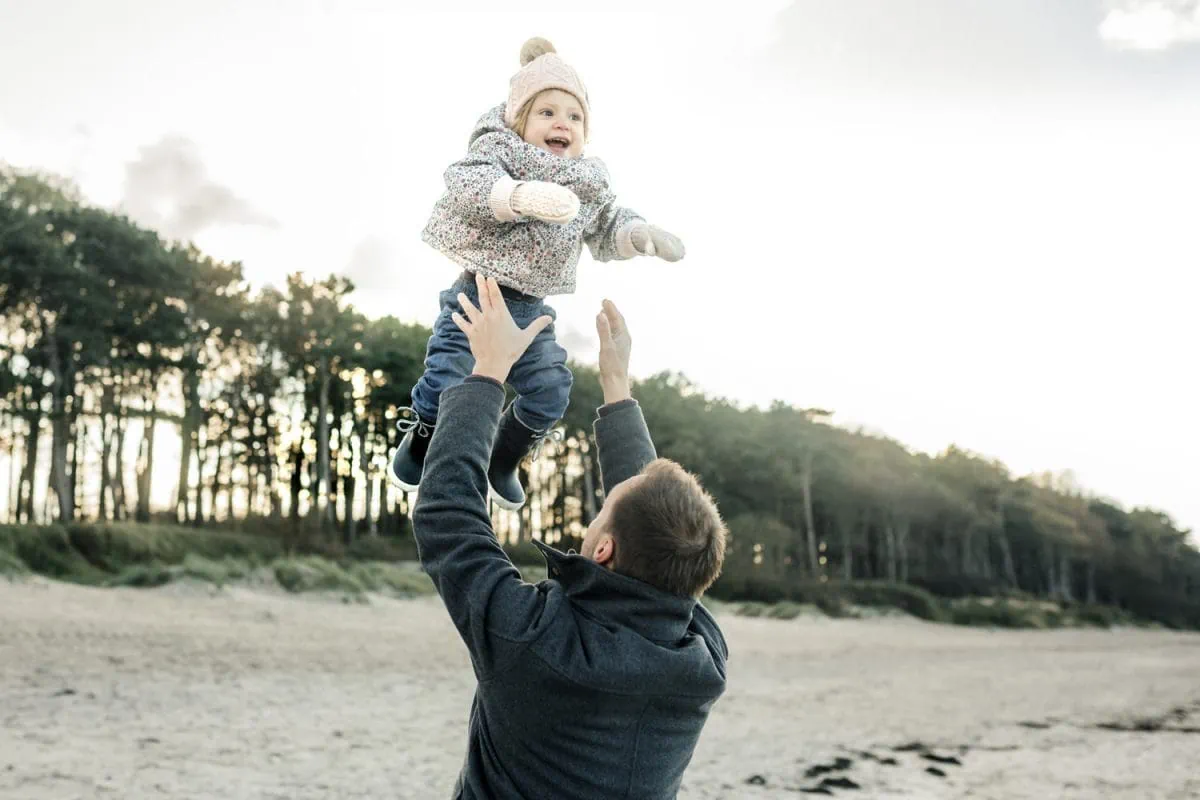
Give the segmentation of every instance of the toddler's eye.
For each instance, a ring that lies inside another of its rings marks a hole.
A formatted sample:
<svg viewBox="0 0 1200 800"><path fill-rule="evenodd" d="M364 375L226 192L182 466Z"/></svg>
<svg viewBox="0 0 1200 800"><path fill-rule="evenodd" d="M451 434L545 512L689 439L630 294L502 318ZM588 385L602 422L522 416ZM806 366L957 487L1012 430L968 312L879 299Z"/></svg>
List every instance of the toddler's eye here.
<svg viewBox="0 0 1200 800"><path fill-rule="evenodd" d="M552 116L552 111L548 109L542 109L539 113L544 116Z"/></svg>
<svg viewBox="0 0 1200 800"><path fill-rule="evenodd" d="M582 116L578 114L572 114L571 117L572 121L579 122L583 121L582 120Z"/></svg>

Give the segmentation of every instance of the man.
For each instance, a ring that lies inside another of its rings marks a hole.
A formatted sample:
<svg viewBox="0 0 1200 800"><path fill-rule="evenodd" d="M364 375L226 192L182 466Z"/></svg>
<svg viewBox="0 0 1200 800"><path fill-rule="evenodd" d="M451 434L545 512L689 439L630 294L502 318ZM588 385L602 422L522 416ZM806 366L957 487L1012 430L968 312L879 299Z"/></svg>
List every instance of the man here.
<svg viewBox="0 0 1200 800"><path fill-rule="evenodd" d="M600 374L605 402L594 425L606 500L587 531L580 554L565 554L539 543L549 566L549 579L536 585L525 583L498 543L490 524L486 471L505 396L502 386L512 365L550 318L542 316L523 331L514 324L495 280L478 278L477 305L464 294L459 299L467 318L455 314L455 321L468 337L476 363L471 377L444 392L413 521L420 556L469 651L478 683L471 710L467 756L453 796L464 800L674 798L710 710L725 688L727 647L715 620L697 599L720 573L727 531L714 504L692 475L656 455L638 403L631 398L628 365L631 341L622 316L608 301L596 321L601 343Z"/></svg>

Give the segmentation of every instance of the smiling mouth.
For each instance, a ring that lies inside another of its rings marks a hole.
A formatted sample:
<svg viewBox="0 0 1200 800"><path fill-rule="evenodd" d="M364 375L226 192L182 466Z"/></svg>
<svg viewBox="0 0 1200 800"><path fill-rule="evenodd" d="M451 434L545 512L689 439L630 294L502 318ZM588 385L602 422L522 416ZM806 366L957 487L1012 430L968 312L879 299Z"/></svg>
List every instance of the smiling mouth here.
<svg viewBox="0 0 1200 800"><path fill-rule="evenodd" d="M550 149L554 151L566 151L570 145L570 141L564 137L553 136L545 139L545 142Z"/></svg>

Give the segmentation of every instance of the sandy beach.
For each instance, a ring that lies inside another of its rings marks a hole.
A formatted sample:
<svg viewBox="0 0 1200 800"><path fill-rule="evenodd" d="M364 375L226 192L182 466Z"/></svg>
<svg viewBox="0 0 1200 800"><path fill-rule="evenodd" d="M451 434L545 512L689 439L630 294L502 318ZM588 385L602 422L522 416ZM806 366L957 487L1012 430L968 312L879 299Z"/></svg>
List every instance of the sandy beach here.
<svg viewBox="0 0 1200 800"><path fill-rule="evenodd" d="M363 605L249 589L175 585L159 590L93 589L35 579L0 583L0 797L27 800L82 798L447 798L462 759L473 677L463 648L437 599L401 600L373 597ZM842 797L971 798L1200 798L1200 635L1138 630L997 631L939 626L908 619L779 621L720 615L731 649L729 691L716 707L683 785L683 798L795 798L801 790Z"/></svg>

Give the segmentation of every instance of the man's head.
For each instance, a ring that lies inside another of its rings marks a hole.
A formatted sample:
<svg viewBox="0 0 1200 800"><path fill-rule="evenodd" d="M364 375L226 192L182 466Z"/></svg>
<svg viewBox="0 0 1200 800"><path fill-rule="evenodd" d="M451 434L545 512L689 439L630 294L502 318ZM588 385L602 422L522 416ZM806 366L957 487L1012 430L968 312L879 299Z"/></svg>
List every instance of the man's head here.
<svg viewBox="0 0 1200 800"><path fill-rule="evenodd" d="M710 586L720 573L725 553L727 531L712 497L703 489L696 478L673 461L660 458L648 465L642 473L619 484L609 493L601 510L587 530L581 554L618 573L641 580L676 595L698 597Z"/></svg>

